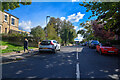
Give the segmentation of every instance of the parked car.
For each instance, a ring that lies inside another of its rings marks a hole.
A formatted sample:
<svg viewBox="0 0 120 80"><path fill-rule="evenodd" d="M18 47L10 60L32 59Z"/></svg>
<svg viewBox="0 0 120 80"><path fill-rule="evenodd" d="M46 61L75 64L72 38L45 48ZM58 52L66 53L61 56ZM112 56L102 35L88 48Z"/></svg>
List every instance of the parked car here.
<svg viewBox="0 0 120 80"><path fill-rule="evenodd" d="M82 46L85 46L87 44L83 43L82 42Z"/></svg>
<svg viewBox="0 0 120 80"><path fill-rule="evenodd" d="M90 40L89 47L90 48L96 48L96 47L99 43L100 42L96 40L92 40L91 42Z"/></svg>
<svg viewBox="0 0 120 80"><path fill-rule="evenodd" d="M85 46L87 46L88 42L85 42Z"/></svg>
<svg viewBox="0 0 120 80"><path fill-rule="evenodd" d="M56 51L60 51L60 44L55 40L43 40L39 45L39 52L44 51L53 51L51 52L56 53Z"/></svg>
<svg viewBox="0 0 120 80"><path fill-rule="evenodd" d="M118 54L118 49L109 44L100 44L96 46L96 51L97 51L101 54Z"/></svg>

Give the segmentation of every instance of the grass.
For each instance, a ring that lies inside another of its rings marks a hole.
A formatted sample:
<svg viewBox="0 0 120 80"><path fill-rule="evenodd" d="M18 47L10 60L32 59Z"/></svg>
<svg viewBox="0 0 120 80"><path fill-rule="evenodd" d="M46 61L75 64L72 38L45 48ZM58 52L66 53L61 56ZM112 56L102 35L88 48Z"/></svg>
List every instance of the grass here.
<svg viewBox="0 0 120 80"><path fill-rule="evenodd" d="M1 43L3 47L4 46L7 45L8 47L7 48L2 50L1 52L3 53L7 53L11 52L24 50L23 46L21 46L9 43L9 42L0 41L0 45ZM28 47L28 49L32 49L37 47Z"/></svg>

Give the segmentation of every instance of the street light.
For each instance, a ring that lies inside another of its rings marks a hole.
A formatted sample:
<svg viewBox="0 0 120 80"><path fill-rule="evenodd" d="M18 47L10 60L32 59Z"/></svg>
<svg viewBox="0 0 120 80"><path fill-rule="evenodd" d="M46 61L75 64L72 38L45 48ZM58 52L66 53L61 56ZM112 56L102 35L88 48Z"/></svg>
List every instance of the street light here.
<svg viewBox="0 0 120 80"><path fill-rule="evenodd" d="M47 19L51 16L46 16L46 28L47 26ZM47 32L48 31L44 31L46 32L46 37L45 35L46 39L47 41L47 35L48 37Z"/></svg>

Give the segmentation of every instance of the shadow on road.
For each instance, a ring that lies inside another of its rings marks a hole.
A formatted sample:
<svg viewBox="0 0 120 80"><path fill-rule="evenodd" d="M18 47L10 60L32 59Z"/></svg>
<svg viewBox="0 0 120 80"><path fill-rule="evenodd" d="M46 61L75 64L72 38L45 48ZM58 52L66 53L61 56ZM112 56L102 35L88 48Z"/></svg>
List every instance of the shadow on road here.
<svg viewBox="0 0 120 80"><path fill-rule="evenodd" d="M38 79L43 78L46 80L49 80L49 78L52 78L52 79L53 80L53 78L66 78L75 79L76 75L75 72L75 68L76 58L75 60L76 55L76 51L67 52L70 50L66 51L62 51L58 52L55 54L47 52L45 53L39 53L33 56L34 57L26 58L24 59L19 61L5 64L2 65L2 73L3 79L8 78L37 78L35 79L40 78Z"/></svg>
<svg viewBox="0 0 120 80"><path fill-rule="evenodd" d="M120 56L118 55L101 55L97 52L96 51L95 49L91 49L87 47L84 47L82 51L79 56L80 60L80 64L81 76L82 80L91 79L104 79L102 80L106 79L113 80L113 79L118 80L120 79Z"/></svg>

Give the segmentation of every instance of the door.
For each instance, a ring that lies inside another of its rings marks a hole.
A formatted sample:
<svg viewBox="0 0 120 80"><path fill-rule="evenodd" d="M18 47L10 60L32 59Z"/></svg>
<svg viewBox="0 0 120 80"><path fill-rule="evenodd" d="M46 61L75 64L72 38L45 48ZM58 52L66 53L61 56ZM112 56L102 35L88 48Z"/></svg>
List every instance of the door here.
<svg viewBox="0 0 120 80"><path fill-rule="evenodd" d="M7 33L7 28L5 28L5 33Z"/></svg>

